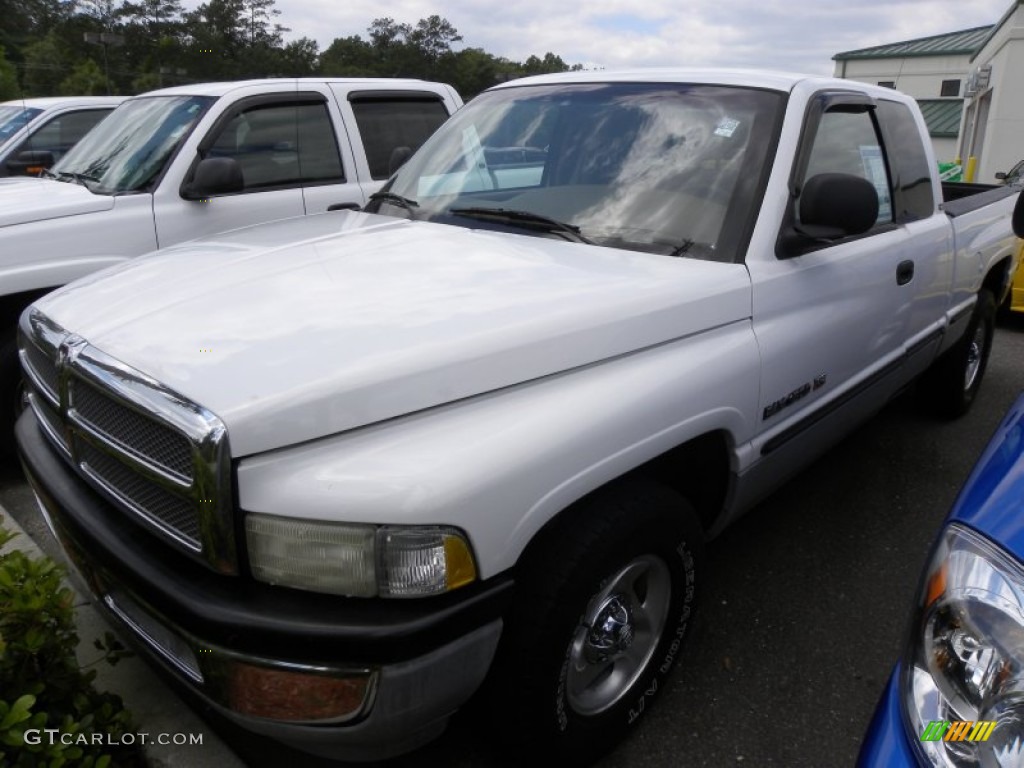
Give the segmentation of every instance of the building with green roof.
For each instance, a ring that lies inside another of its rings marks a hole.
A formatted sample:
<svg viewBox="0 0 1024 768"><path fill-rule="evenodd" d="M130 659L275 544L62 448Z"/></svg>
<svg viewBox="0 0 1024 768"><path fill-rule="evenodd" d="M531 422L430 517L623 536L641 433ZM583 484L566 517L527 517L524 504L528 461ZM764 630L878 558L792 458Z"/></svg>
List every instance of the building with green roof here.
<svg viewBox="0 0 1024 768"><path fill-rule="evenodd" d="M1024 157L1024 99L1020 98L1020 83L1024 81L1024 0L1015 0L997 23L929 37L884 44L839 53L834 56L836 76L895 88L917 99L930 132L937 160L943 163L958 158L976 157L976 181L994 181L996 171L1005 170Z"/></svg>
<svg viewBox="0 0 1024 768"><path fill-rule="evenodd" d="M993 25L987 25L966 30L911 40L892 43L840 53L833 57L834 61L841 62L870 59L899 59L921 57L971 56L980 48L992 31Z"/></svg>

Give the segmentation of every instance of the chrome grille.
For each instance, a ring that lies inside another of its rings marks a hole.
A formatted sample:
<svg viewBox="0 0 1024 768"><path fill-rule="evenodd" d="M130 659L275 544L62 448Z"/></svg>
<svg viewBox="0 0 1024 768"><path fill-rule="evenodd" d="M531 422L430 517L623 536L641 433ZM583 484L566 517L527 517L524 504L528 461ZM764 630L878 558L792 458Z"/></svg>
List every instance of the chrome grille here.
<svg viewBox="0 0 1024 768"><path fill-rule="evenodd" d="M187 438L111 399L80 379L74 379L71 384L71 406L76 414L84 423L121 448L152 462L187 481L192 481L193 464L192 449Z"/></svg>
<svg viewBox="0 0 1024 768"><path fill-rule="evenodd" d="M143 515L154 518L159 525L166 526L171 534L183 536L190 547L200 549L199 538L200 532L196 505L186 498L166 490L102 451L83 441L76 451L82 468L122 501Z"/></svg>
<svg viewBox="0 0 1024 768"><path fill-rule="evenodd" d="M44 433L83 478L121 509L190 556L223 573L237 573L229 451L225 425L209 411L88 344L84 339L65 331L33 308L21 318L20 349L32 406Z"/></svg>
<svg viewBox="0 0 1024 768"><path fill-rule="evenodd" d="M53 400L57 401L59 388L57 369L54 360L50 359L36 345L29 343L24 348L24 356L28 366Z"/></svg>
<svg viewBox="0 0 1024 768"><path fill-rule="evenodd" d="M172 631L138 604L123 591L115 587L110 589L103 597L103 602L112 611L146 642L169 662L198 684L203 682L203 677L195 654L187 641Z"/></svg>
<svg viewBox="0 0 1024 768"><path fill-rule="evenodd" d="M44 425L48 432L48 436L66 453L68 449L64 436L64 425L58 412L42 397L33 392L31 399L33 409Z"/></svg>

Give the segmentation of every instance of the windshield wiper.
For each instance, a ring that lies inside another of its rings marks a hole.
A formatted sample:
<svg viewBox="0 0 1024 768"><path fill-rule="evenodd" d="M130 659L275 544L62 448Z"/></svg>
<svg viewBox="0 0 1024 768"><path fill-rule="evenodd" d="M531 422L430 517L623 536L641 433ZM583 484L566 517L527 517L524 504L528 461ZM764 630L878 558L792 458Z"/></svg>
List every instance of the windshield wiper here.
<svg viewBox="0 0 1024 768"><path fill-rule="evenodd" d="M685 255L695 243L695 241L691 239L685 239L668 254L672 257L677 257Z"/></svg>
<svg viewBox="0 0 1024 768"><path fill-rule="evenodd" d="M370 195L368 199L368 204L379 201L393 204L406 210L411 213L420 206L416 201L391 192L377 192Z"/></svg>
<svg viewBox="0 0 1024 768"><path fill-rule="evenodd" d="M51 175L58 180L63 180L70 179L79 184L85 187L91 191L90 183L101 183L98 177L83 173L63 171Z"/></svg>
<svg viewBox="0 0 1024 768"><path fill-rule="evenodd" d="M481 207L450 208L449 213L470 218L493 219L509 223L520 224L526 227L536 229L563 236L570 241L587 244L595 244L590 240L582 235L580 227L529 211L499 208Z"/></svg>

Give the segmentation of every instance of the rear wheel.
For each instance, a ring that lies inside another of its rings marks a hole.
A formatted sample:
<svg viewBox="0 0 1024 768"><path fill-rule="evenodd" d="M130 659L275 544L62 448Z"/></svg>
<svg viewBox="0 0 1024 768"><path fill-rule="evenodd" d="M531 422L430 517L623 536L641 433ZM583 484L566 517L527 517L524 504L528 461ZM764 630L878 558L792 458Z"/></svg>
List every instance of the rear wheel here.
<svg viewBox="0 0 1024 768"><path fill-rule="evenodd" d="M994 332L995 303L992 293L983 288L979 294L966 331L963 337L937 361L926 376L924 383L927 389L928 397L935 411L943 417L954 418L967 412L974 400L981 385L991 349Z"/></svg>
<svg viewBox="0 0 1024 768"><path fill-rule="evenodd" d="M695 513L686 501L668 489L652 483L628 482L599 494L546 535L542 543L525 555L491 684L491 698L518 747L556 755L562 764L585 764L602 753L634 727L659 693L688 636L696 606L703 538Z"/></svg>

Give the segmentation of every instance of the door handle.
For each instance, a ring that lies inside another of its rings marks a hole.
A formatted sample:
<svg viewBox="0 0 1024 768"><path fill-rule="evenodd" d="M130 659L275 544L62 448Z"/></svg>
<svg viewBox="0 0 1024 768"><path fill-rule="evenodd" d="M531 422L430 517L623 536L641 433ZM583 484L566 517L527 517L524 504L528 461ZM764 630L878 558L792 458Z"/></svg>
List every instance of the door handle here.
<svg viewBox="0 0 1024 768"><path fill-rule="evenodd" d="M898 285L904 285L910 282L914 275L915 266L913 260L906 260L899 263L896 274L897 282Z"/></svg>
<svg viewBox="0 0 1024 768"><path fill-rule="evenodd" d="M358 203L350 202L343 203L337 203L329 205L326 210L328 211L345 210L352 210L357 211L361 209L361 207Z"/></svg>

